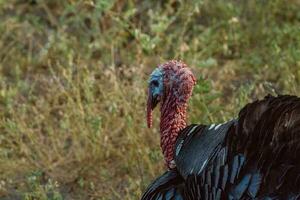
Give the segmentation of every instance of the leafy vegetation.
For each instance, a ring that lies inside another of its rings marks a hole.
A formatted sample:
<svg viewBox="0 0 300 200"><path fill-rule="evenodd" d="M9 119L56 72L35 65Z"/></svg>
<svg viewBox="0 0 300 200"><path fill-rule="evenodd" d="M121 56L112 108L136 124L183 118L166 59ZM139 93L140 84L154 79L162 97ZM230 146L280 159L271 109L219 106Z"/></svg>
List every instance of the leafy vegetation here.
<svg viewBox="0 0 300 200"><path fill-rule="evenodd" d="M287 0L241 1L237 0L147 1L121 0L117 1L103 0L0 0L0 131L0 198L9 199L50 199L54 200L67 199L138 199L151 180L165 170L159 145L158 127L159 113L155 113L154 128L150 130L146 128L145 117L145 106L147 79L149 74L158 64L170 59L182 59L190 66L199 78L189 109L189 121L195 123L219 122L235 117L242 106L257 98L261 98L268 93L293 94L300 95L300 0Z"/></svg>

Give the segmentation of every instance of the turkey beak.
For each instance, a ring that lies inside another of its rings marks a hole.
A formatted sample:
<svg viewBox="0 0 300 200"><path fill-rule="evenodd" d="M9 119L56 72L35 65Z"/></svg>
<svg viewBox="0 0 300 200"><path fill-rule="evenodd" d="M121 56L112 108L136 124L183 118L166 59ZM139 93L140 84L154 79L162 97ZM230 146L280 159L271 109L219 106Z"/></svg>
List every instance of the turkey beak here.
<svg viewBox="0 0 300 200"><path fill-rule="evenodd" d="M157 105L159 102L159 95L154 95L151 93L151 89L149 88L148 92L147 109L147 124L148 128L151 128L152 126L152 114L153 110Z"/></svg>

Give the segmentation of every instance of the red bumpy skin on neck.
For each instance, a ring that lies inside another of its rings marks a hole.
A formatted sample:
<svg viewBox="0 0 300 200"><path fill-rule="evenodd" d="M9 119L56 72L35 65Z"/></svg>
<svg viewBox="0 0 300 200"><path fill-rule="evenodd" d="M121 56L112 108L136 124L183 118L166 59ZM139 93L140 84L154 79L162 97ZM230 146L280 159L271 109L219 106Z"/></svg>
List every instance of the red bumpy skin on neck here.
<svg viewBox="0 0 300 200"><path fill-rule="evenodd" d="M158 67L163 71L163 93L161 103L160 133L161 137L161 147L165 158L166 164L169 169L173 167L172 161L174 158L173 151L174 153L174 146L179 133L182 129L186 127L186 115L187 103L192 93L193 88L196 83L195 77L189 68L183 62L179 61L172 60ZM148 94L147 111L147 121L148 127L152 127L152 108L151 101L152 103L152 98L151 94Z"/></svg>
<svg viewBox="0 0 300 200"><path fill-rule="evenodd" d="M152 123L153 119L152 118L152 95L150 93L150 89L148 89L148 93L147 108L147 124L148 128L151 128L152 127Z"/></svg>

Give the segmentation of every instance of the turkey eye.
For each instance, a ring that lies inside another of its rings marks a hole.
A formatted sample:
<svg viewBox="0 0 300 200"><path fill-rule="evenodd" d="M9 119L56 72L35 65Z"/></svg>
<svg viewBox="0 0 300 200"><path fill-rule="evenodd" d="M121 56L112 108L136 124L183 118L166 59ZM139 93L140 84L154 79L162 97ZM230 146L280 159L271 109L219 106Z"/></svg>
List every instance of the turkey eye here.
<svg viewBox="0 0 300 200"><path fill-rule="evenodd" d="M158 81L155 80L151 82L152 85L156 87L160 86L159 85Z"/></svg>

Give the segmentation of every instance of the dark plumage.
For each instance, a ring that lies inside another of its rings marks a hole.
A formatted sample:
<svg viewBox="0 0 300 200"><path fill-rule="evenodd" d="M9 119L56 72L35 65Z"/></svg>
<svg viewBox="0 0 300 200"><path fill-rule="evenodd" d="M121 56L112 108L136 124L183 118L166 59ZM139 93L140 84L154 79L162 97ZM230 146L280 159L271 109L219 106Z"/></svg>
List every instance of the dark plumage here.
<svg viewBox="0 0 300 200"><path fill-rule="evenodd" d="M152 126L152 111L159 103L161 112L160 125L161 145L167 166L169 170L150 185L142 198L143 200L156 199L186 199L190 200L197 199L211 200L224 199L300 199L300 98L293 96L282 96L274 97L269 95L262 100L248 104L240 112L238 118L220 125L194 125L186 126L186 108L195 83L195 77L187 65L180 61L170 61L157 67L150 76L149 82L147 108L147 117L148 127Z"/></svg>
<svg viewBox="0 0 300 200"><path fill-rule="evenodd" d="M188 126L179 133L174 150L176 168L170 170L157 179L149 186L142 199L228 199L300 199L300 98L293 96L267 96L262 100L251 103L247 105L240 111L238 119L217 126L193 125Z"/></svg>

